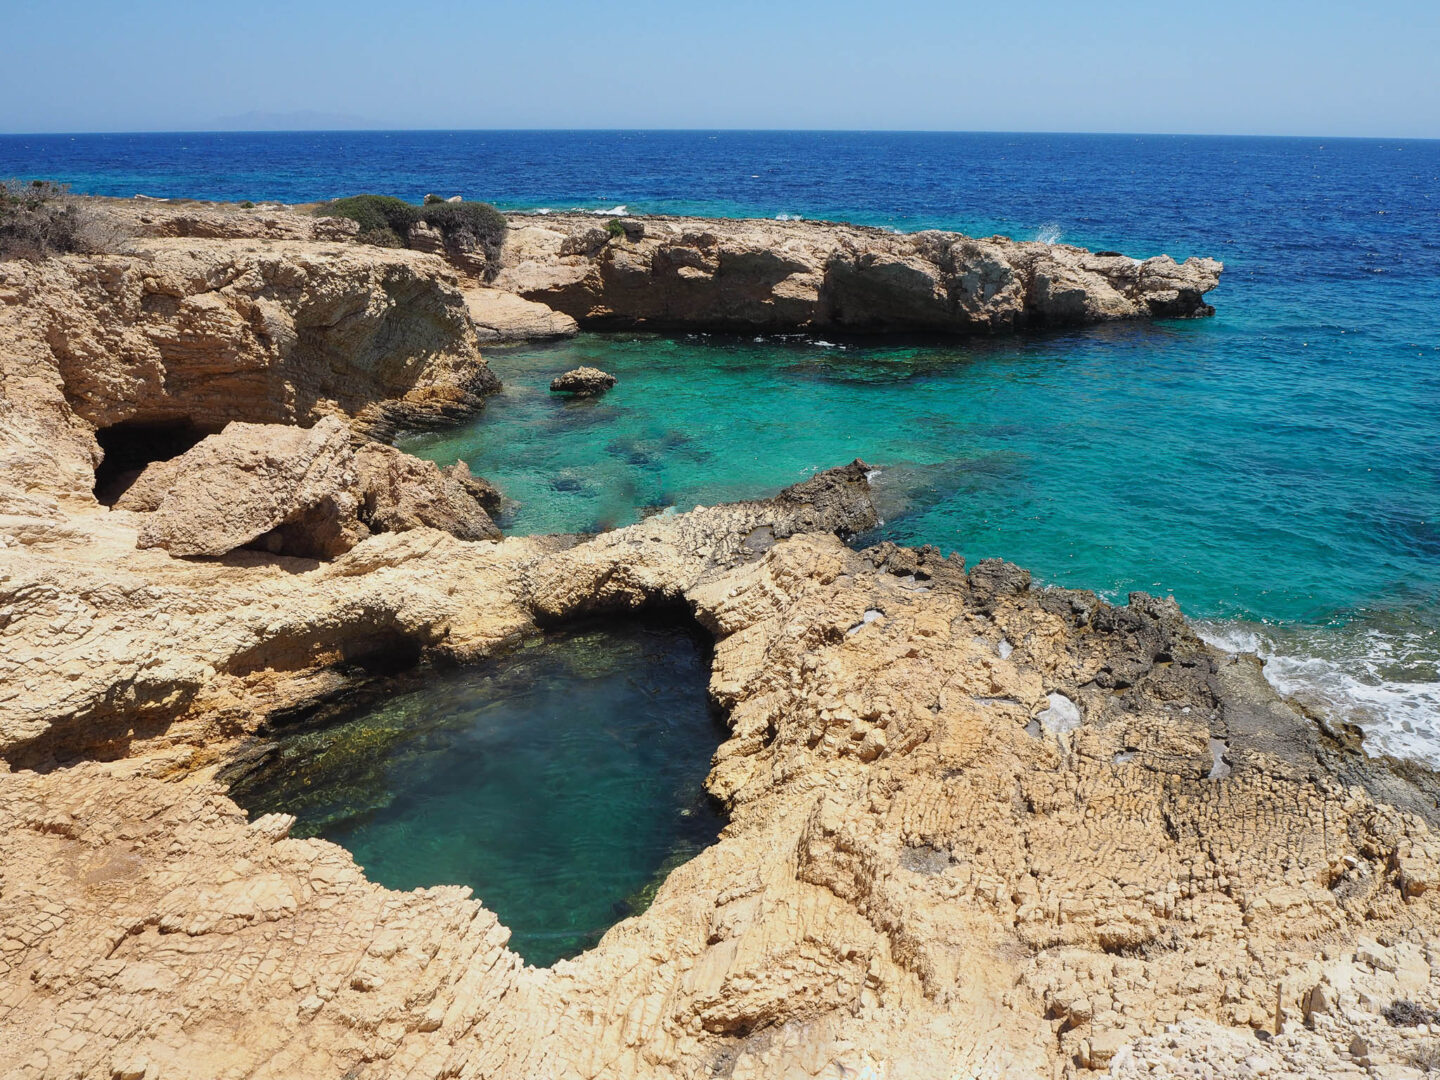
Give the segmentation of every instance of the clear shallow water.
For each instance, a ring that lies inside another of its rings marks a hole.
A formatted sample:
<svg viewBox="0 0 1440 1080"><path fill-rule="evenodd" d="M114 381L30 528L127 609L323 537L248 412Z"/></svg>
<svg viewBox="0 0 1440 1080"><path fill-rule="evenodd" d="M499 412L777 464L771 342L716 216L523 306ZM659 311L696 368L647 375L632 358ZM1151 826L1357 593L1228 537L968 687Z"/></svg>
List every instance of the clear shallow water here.
<svg viewBox="0 0 1440 1080"><path fill-rule="evenodd" d="M1131 588L1174 593L1190 614L1215 622L1217 640L1254 641L1271 654L1272 681L1370 729L1376 747L1440 760L1440 142L1216 137L736 132L417 132L242 135L0 136L0 175L50 176L95 193L305 201L363 190L486 198L513 209L581 208L728 215L827 217L904 229L937 227L1070 242L1134 254L1211 255L1227 262L1213 320L933 347L869 346L840 350L799 343L588 339L549 349L490 354L509 386L476 427L426 443L428 454L464 457L521 501L512 529L579 529L632 520L639 506L766 494L803 474L862 455L880 466L890 504L884 535L1027 564L1040 578L1120 596ZM593 406L557 406L539 388L542 376L583 359L623 377L613 395Z"/></svg>
<svg viewBox="0 0 1440 1080"><path fill-rule="evenodd" d="M642 910L664 873L714 840L722 823L702 786L722 730L708 711L706 647L685 630L624 623L535 640L500 660L428 679L424 685L334 724L282 737L276 762L233 786L232 795L253 815L275 811L297 814L296 836L323 836L348 848L371 880L399 890L450 883L467 885L513 932L511 946L532 964L545 966L590 947L617 920Z"/></svg>

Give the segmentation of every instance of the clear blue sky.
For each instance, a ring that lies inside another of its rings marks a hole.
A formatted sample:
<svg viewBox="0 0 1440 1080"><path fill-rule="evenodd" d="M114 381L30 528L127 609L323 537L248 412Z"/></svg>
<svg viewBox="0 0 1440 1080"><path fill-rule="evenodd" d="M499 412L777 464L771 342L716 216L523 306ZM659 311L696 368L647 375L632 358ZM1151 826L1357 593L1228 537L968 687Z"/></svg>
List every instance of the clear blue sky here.
<svg viewBox="0 0 1440 1080"><path fill-rule="evenodd" d="M230 127L530 128L795 128L1175 132L1440 137L1440 0L1253 0L1201 3L1044 0L884 0L739 0L702 4L680 0L461 2L455 0L209 3L204 0L0 0L0 132L208 129Z"/></svg>

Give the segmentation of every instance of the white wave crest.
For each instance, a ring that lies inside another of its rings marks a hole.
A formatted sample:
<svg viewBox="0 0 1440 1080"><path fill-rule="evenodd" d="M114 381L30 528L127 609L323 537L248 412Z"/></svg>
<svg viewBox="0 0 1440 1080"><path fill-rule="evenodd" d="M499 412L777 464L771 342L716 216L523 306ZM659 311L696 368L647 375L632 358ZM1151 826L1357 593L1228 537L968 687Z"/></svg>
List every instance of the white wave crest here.
<svg viewBox="0 0 1440 1080"><path fill-rule="evenodd" d="M1229 653L1253 653L1263 658L1265 679L1280 693L1332 719L1361 727L1367 753L1413 759L1440 769L1440 640L1434 630L1367 626L1340 628L1284 628L1256 623L1216 622L1198 624L1196 630L1206 642Z"/></svg>
<svg viewBox="0 0 1440 1080"><path fill-rule="evenodd" d="M1037 230L1035 238L1038 242L1052 245L1058 243L1064 234L1061 225L1056 222L1048 222L1041 225Z"/></svg>

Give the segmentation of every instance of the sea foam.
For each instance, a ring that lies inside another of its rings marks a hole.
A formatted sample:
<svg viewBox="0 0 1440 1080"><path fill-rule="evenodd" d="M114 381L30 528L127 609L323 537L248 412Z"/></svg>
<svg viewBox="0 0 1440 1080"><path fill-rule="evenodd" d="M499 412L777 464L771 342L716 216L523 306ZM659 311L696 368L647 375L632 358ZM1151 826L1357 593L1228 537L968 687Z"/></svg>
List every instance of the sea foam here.
<svg viewBox="0 0 1440 1080"><path fill-rule="evenodd" d="M1440 631L1416 625L1378 626L1361 622L1342 627L1294 627L1242 622L1205 622L1195 626L1203 640L1229 653L1253 653L1263 658L1265 679L1281 694L1333 720L1358 725L1364 733L1367 753L1415 760L1440 768Z"/></svg>

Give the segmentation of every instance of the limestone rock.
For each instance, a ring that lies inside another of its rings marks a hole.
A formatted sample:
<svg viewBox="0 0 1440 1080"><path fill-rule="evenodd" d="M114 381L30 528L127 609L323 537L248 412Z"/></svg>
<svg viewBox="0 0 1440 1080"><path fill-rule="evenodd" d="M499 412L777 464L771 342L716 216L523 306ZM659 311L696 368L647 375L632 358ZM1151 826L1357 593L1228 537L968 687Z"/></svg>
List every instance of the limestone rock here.
<svg viewBox="0 0 1440 1080"><path fill-rule="evenodd" d="M573 317L542 304L502 290L483 287L468 290L463 294L481 342L502 342L556 338L571 336L578 332L578 325Z"/></svg>
<svg viewBox="0 0 1440 1080"><path fill-rule="evenodd" d="M622 219L624 243L612 243L588 215L516 215L512 215L499 274L491 284L570 315L583 327L690 330L968 333L1042 326L1074 326L1119 319L1202 316L1214 313L1202 297L1217 284L1223 266L1216 260L1193 258L1179 264L1165 255L1139 260L1115 253L1096 254L1068 245L1013 241L1000 236L981 240L936 230L904 235L877 229L827 223L650 217Z"/></svg>
<svg viewBox="0 0 1440 1080"><path fill-rule="evenodd" d="M359 515L372 532L397 532L420 527L438 528L463 540L497 540L501 535L475 493L485 490L461 462L444 471L434 464L376 442L363 445L355 455L360 501Z"/></svg>
<svg viewBox="0 0 1440 1080"><path fill-rule="evenodd" d="M596 368L583 366L564 373L552 380L550 387L551 392L564 393L579 397L598 396L614 386L617 381L615 376Z"/></svg>
<svg viewBox="0 0 1440 1080"><path fill-rule="evenodd" d="M484 509L493 515L501 508L503 501L500 491L486 479L474 476L465 462L458 460L454 463L442 469L442 473L449 479L457 483Z"/></svg>
<svg viewBox="0 0 1440 1080"><path fill-rule="evenodd" d="M155 503L139 532L138 547L160 547L177 556L220 556L270 534L268 548L277 553L327 558L347 550L366 533L355 527L355 460L350 448L348 424L329 416L310 429L234 422L217 435L209 436L181 457L151 467L137 483L142 493L131 505Z"/></svg>
<svg viewBox="0 0 1440 1080"><path fill-rule="evenodd" d="M49 499L90 505L101 456L95 429L185 424L202 433L218 431L228 422L312 424L328 413L346 412L378 435L472 414L499 384L479 355L475 330L450 265L435 256L318 239L327 232L306 214L265 214L189 204L117 204L101 201L113 213L130 213L141 231L120 254L53 258L40 263L13 260L0 265L0 514L11 499L37 527Z"/></svg>

